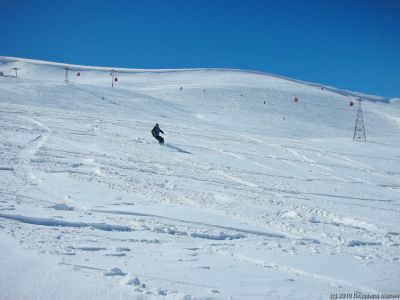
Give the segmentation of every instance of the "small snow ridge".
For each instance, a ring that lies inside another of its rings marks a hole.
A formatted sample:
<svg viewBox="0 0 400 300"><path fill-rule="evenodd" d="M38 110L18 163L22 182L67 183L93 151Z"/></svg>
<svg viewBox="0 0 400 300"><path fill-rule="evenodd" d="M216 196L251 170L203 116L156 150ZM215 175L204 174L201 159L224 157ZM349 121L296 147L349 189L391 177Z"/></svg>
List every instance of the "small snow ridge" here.
<svg viewBox="0 0 400 300"><path fill-rule="evenodd" d="M133 231L129 226L114 225L103 223L97 223L75 222L69 221L59 220L48 218L31 217L27 216L18 215L0 214L1 218L9 219L19 221L23 223L38 225L47 226L75 227L90 227L95 228L99 230L110 231Z"/></svg>
<svg viewBox="0 0 400 300"><path fill-rule="evenodd" d="M191 229L184 228L180 229L178 229L172 226L167 226L169 227L155 227L151 230L155 232L164 233L171 234L169 235L174 235L189 236L195 238L200 238L214 240L231 240L238 239L246 237L247 236L241 233L228 233L220 231L214 232L216 231L191 231Z"/></svg>
<svg viewBox="0 0 400 300"><path fill-rule="evenodd" d="M127 274L125 273L120 269L118 268L113 268L108 271L106 271L102 272L102 275L105 276L123 276Z"/></svg>
<svg viewBox="0 0 400 300"><path fill-rule="evenodd" d="M238 177L233 176L222 170L217 170L216 173L222 176L231 180L239 183L240 184L253 188L257 188L258 186L251 182Z"/></svg>
<svg viewBox="0 0 400 300"><path fill-rule="evenodd" d="M12 167L6 167L0 166L0 170L3 171L14 171L14 168Z"/></svg>
<svg viewBox="0 0 400 300"><path fill-rule="evenodd" d="M201 238L213 240L231 240L243 238L245 237L245 235L238 233L235 234L231 233L231 234L223 232L213 233L206 233L196 232L189 235L192 237Z"/></svg>
<svg viewBox="0 0 400 300"><path fill-rule="evenodd" d="M400 232L396 232L390 231L392 232L387 232L388 235L396 235L394 236L400 235Z"/></svg>
<svg viewBox="0 0 400 300"><path fill-rule="evenodd" d="M122 257L127 255L124 253L108 253L110 254L105 254L105 256Z"/></svg>
<svg viewBox="0 0 400 300"><path fill-rule="evenodd" d="M351 240L348 244L347 246L351 247L362 246L367 246L380 245L383 243L377 242L362 241L356 240Z"/></svg>
<svg viewBox="0 0 400 300"><path fill-rule="evenodd" d="M375 233L381 234L385 233L384 231L380 229L377 225L360 220L357 220L353 218L345 217L332 216L332 215L329 216L325 215L321 216L315 215L310 217L308 220L311 223L317 223L330 224L336 226L345 226L350 228L359 229Z"/></svg>
<svg viewBox="0 0 400 300"><path fill-rule="evenodd" d="M301 238L299 241L299 243L303 245L312 244L320 244L320 241L318 239L310 238Z"/></svg>
<svg viewBox="0 0 400 300"><path fill-rule="evenodd" d="M106 248L102 247L96 247L88 246L84 246L82 247L77 247L73 249L75 249L83 251L97 251L106 250Z"/></svg>
<svg viewBox="0 0 400 300"><path fill-rule="evenodd" d="M357 220L352 218L348 218L344 217L345 218L332 218L331 222L335 225L343 225L357 229L361 229L375 233L385 233L380 229L374 224L366 222L361 220Z"/></svg>
<svg viewBox="0 0 400 300"><path fill-rule="evenodd" d="M126 247L116 247L115 250L118 251L130 251L130 248Z"/></svg>

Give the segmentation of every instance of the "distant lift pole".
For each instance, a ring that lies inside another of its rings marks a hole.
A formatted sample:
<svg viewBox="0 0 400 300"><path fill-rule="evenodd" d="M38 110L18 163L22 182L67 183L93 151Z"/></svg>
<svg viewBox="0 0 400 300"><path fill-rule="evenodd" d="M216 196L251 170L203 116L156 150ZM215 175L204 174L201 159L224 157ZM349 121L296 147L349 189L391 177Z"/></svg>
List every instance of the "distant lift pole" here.
<svg viewBox="0 0 400 300"><path fill-rule="evenodd" d="M18 77L17 74L17 70L18 72L19 68L14 67L16 68L11 68L15 71L15 75L16 79Z"/></svg>
<svg viewBox="0 0 400 300"><path fill-rule="evenodd" d="M69 69L67 68L65 68L65 82L64 80L65 84L69 84L70 83L69 78Z"/></svg>
<svg viewBox="0 0 400 300"><path fill-rule="evenodd" d="M358 108L356 121L353 138L353 141L366 142L366 136L364 124L362 107L361 104L361 98L359 98L358 101L359 103Z"/></svg>

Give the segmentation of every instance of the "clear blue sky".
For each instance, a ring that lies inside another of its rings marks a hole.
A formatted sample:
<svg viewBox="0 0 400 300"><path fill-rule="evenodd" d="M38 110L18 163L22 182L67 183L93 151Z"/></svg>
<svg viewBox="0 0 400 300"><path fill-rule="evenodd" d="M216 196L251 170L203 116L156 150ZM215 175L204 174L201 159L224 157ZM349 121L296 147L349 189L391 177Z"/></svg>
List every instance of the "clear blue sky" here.
<svg viewBox="0 0 400 300"><path fill-rule="evenodd" d="M128 1L108 0L64 0L0 0L0 55L39 59L76 64L136 68L164 68L215 67L236 68L262 71L294 78L387 97L400 97L400 0L291 0L260 1L252 0L132 0Z"/></svg>

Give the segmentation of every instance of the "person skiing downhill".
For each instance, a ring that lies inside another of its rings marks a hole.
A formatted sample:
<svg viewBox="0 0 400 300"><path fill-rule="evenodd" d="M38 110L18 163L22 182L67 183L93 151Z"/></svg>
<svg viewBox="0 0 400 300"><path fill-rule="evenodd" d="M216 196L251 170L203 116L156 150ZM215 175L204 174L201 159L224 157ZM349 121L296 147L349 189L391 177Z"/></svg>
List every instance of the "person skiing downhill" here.
<svg viewBox="0 0 400 300"><path fill-rule="evenodd" d="M160 136L160 133L164 134L164 132L159 128L159 124L157 123L154 127L151 132L154 138L158 140L160 144L163 144L164 142L164 138Z"/></svg>

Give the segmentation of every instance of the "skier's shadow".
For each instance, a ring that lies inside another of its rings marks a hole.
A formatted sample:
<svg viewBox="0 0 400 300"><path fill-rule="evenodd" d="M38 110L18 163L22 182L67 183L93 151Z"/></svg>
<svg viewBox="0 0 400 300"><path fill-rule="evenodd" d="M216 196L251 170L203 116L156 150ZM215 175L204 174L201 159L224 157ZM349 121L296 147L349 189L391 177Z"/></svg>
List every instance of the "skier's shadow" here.
<svg viewBox="0 0 400 300"><path fill-rule="evenodd" d="M171 149L181 153L192 154L191 152L184 150L174 145L168 144L163 144L167 147Z"/></svg>

